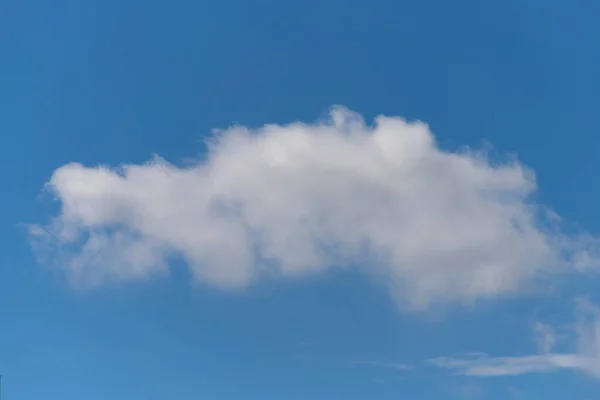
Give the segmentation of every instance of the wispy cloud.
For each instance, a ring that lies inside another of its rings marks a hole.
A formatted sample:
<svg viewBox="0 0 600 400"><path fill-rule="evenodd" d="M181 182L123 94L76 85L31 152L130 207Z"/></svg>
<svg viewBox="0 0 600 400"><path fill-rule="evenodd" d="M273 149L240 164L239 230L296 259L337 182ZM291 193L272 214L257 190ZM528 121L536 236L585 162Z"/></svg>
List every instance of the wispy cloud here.
<svg viewBox="0 0 600 400"><path fill-rule="evenodd" d="M536 342L538 346L538 351L541 353L549 353L553 349L556 344L557 340L554 330L550 325L540 322L536 322L534 329L536 336Z"/></svg>
<svg viewBox="0 0 600 400"><path fill-rule="evenodd" d="M407 364L387 362L373 361L354 361L352 364L369 366L381 368L391 369L404 371L412 369L412 366Z"/></svg>
<svg viewBox="0 0 600 400"><path fill-rule="evenodd" d="M530 373L543 373L552 372L563 368L574 369L583 369L586 365L586 360L575 354L545 354L543 355L534 355L519 357L483 357L471 359L449 358L442 357L429 360L430 363L438 367L453 370L459 374L471 376L512 376Z"/></svg>
<svg viewBox="0 0 600 400"><path fill-rule="evenodd" d="M577 370L600 379L600 309L581 299L578 306L578 322L571 328L576 338L572 346L576 350L569 353L557 353L543 352L550 349L555 345L556 341L553 331L549 326L537 325L535 329L539 339L540 354L508 357L492 357L485 354L473 354L460 358L442 357L428 360L428 363L440 368L451 370L458 374L470 376L488 377L501 376L513 376L534 373L550 373L562 370Z"/></svg>
<svg viewBox="0 0 600 400"><path fill-rule="evenodd" d="M508 395L512 398L517 399L523 399L527 397L527 393L513 385L509 385L506 390L507 390Z"/></svg>
<svg viewBox="0 0 600 400"><path fill-rule="evenodd" d="M453 398L460 400L473 400L483 398L485 392L482 386L474 383L456 386L454 386L448 390L448 394Z"/></svg>

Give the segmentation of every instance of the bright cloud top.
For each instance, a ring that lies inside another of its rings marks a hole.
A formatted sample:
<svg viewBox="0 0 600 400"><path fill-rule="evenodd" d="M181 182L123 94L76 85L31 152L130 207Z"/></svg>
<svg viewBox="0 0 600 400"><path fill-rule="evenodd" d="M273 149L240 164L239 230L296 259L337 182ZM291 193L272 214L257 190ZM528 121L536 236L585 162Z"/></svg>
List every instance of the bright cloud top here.
<svg viewBox="0 0 600 400"><path fill-rule="evenodd" d="M404 304L419 308L443 300L466 301L513 293L523 289L568 264L594 261L591 256L575 247L575 242L540 223L541 208L528 201L536 187L533 174L516 161L494 166L481 154L470 152L454 153L440 150L426 124L381 116L370 127L357 115L341 108L334 108L330 120L313 124L268 125L255 130L237 126L217 133L208 144L207 156L190 167L176 167L157 157L144 165L123 165L117 168L68 164L56 170L47 186L60 202L61 212L46 226L34 226L30 229L37 249L57 262L74 282L85 285L139 279L168 271L168 258L174 255L183 257L198 281L226 288L240 288L263 276L293 277L317 273L327 268L357 267L388 282L392 293Z"/></svg>

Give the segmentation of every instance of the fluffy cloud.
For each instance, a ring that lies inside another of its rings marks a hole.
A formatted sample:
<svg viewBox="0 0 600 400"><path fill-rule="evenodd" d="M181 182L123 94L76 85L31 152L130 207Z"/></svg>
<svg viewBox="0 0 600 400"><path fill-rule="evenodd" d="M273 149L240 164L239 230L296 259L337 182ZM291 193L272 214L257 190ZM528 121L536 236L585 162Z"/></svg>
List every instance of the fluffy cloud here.
<svg viewBox="0 0 600 400"><path fill-rule="evenodd" d="M361 117L342 108L334 108L329 120L312 124L267 125L256 130L236 126L216 133L207 144L206 156L193 165L180 168L157 157L144 165L86 166L74 163L57 168L46 186L60 202L61 210L46 226L31 226L31 238L38 252L64 269L75 284L86 285L141 279L167 273L170 256L183 257L197 281L230 289L242 288L262 276L294 277L313 274L328 268L360 268L388 284L392 294L403 304L420 309L436 301L469 301L519 292L552 274L572 266L582 267L596 260L581 243L558 233L542 208L529 201L536 188L534 174L516 161L492 165L483 154L469 151L451 152L440 150L426 124L379 116L372 127L365 124Z"/></svg>
<svg viewBox="0 0 600 400"><path fill-rule="evenodd" d="M550 352L556 341L550 327L546 325L542 328L544 334L541 339L542 350L548 350L535 355L531 355L516 357L490 357L484 354L476 354L471 357L461 358L450 358L440 357L429 362L438 367L453 370L460 374L472 376L490 377L495 376L513 376L534 373L548 373L568 369L581 371L595 378L600 379L600 310L595 306L585 301L581 301L579 305L579 320L572 328L574 339L571 345L573 351L568 353L556 353ZM538 334L539 334L539 327L535 327Z"/></svg>

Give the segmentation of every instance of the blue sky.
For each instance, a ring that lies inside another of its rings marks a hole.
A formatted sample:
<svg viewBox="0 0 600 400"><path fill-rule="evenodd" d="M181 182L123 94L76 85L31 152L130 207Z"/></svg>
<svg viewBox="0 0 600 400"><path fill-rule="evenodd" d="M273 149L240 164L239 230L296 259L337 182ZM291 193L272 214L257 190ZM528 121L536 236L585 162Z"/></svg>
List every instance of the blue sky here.
<svg viewBox="0 0 600 400"><path fill-rule="evenodd" d="M0 3L0 176L4 189L0 198L0 368L5 399L36 399L45 396L67 399L400 399L593 399L600 393L600 361L597 284L600 191L596 186L600 94L597 2L580 0L458 1L218 1L8 1Z"/></svg>

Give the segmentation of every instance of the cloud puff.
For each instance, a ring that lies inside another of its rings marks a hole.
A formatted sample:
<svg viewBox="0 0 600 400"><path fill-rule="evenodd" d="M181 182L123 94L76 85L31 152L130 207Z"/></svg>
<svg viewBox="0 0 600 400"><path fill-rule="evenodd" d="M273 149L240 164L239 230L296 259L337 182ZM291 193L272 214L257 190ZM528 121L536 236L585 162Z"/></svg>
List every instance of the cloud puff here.
<svg viewBox="0 0 600 400"><path fill-rule="evenodd" d="M356 267L387 282L393 295L404 305L421 308L438 301L470 301L518 292L566 266L585 266L596 259L577 241L563 236L548 224L547 214L530 200L536 188L534 174L516 161L494 165L483 154L470 151L454 152L440 150L426 124L381 116L369 127L358 114L334 107L328 120L312 124L267 125L256 130L237 126L216 133L207 144L207 154L193 166L177 167L158 157L143 165L99 166L88 167L75 163L59 167L46 186L60 202L60 213L44 226L32 226L30 232L36 249L65 270L72 281L84 285L140 279L167 272L170 256L182 257L198 281L226 288L241 288L264 276L294 277L318 273L324 269Z"/></svg>
<svg viewBox="0 0 600 400"><path fill-rule="evenodd" d="M534 373L549 373L567 369L581 371L595 378L600 379L600 309L586 301L580 301L578 315L579 319L572 329L575 335L575 339L572 345L573 351L569 353L559 353L543 352L539 354L516 357L490 357L484 354L476 354L471 357L461 358L450 358L442 357L430 360L430 363L438 367L453 370L458 373L464 375L485 377L502 376L513 376ZM545 324L542 329L545 337L541 340L544 345L551 343L548 349L555 344L555 337L550 328ZM540 327L535 327L538 334ZM551 341L546 340L551 336Z"/></svg>

